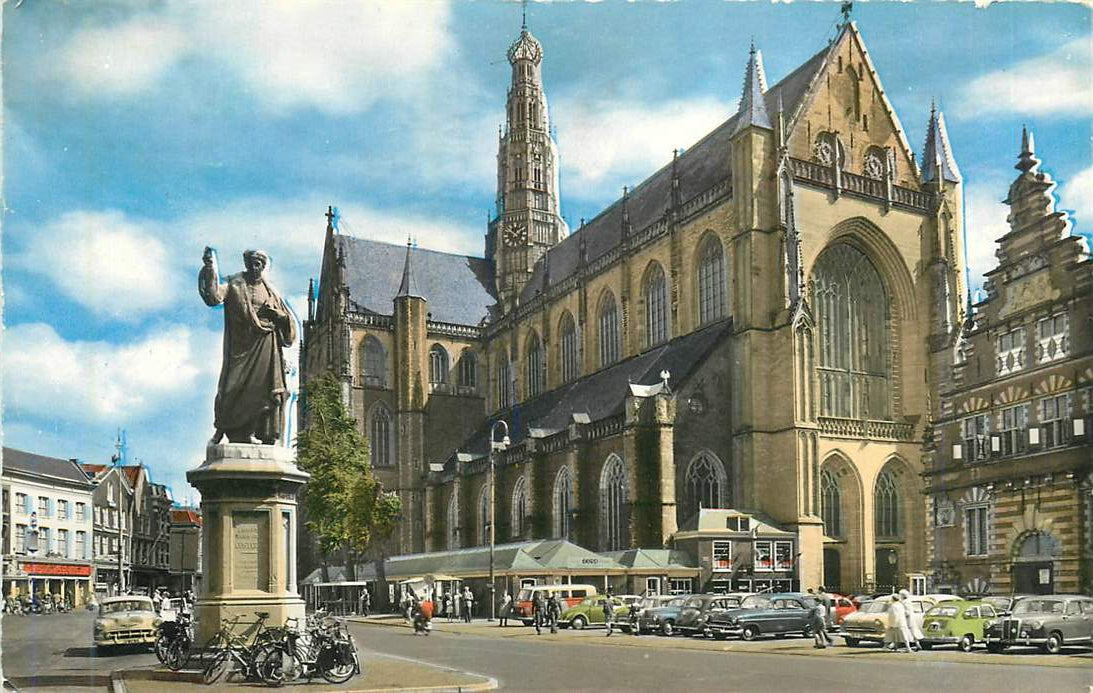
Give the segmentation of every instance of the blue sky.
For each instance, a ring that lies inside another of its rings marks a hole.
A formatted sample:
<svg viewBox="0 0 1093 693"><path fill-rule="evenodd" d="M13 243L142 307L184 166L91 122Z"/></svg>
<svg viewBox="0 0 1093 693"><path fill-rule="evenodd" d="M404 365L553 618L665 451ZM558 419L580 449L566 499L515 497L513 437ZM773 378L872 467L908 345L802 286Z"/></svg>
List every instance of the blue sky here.
<svg viewBox="0 0 1093 693"><path fill-rule="evenodd" d="M190 493L183 472L199 463L211 428L222 316L201 303L194 286L204 244L220 249L222 272L239 271L243 249L261 246L273 256L272 280L302 312L308 277L317 275L327 204L339 206L347 232L398 243L411 233L424 247L481 254L484 218L494 196L496 139L509 79L505 50L520 30L519 3L116 2L66 3L4 3L4 394L4 443L38 452L99 462L109 459L117 427L127 428L131 459L140 459L184 501ZM671 149L688 146L734 112L751 38L762 49L768 77L775 82L826 44L839 20L839 3L530 3L528 25L545 46L544 81L560 144L563 213L574 227L671 158ZM976 275L990 268L994 242L1006 229L1004 198L1018 150L1021 124L1028 123L1078 232L1093 231L1091 146L1093 51L1090 9L1070 4L857 3L853 14L912 145L920 152L932 98L942 106L966 185L969 260Z"/></svg>

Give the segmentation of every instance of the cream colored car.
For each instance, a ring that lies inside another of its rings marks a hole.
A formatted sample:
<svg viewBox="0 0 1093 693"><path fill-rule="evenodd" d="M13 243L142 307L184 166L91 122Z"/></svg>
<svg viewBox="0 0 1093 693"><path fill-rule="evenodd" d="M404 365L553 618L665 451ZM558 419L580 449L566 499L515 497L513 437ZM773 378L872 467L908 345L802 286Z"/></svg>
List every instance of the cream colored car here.
<svg viewBox="0 0 1093 693"><path fill-rule="evenodd" d="M837 634L845 639L847 645L853 647L860 642L883 642L887 623L888 605L895 595L887 595L862 604L861 608L845 617ZM909 598L908 607L912 623L921 631L923 627L923 619L926 611L944 601L959 600L959 596L934 594L932 595L917 595Z"/></svg>
<svg viewBox="0 0 1093 693"><path fill-rule="evenodd" d="M98 615L94 623L94 643L97 648L118 645L137 645L141 644L154 645L161 620L155 612L152 599L135 594L103 599L100 604Z"/></svg>

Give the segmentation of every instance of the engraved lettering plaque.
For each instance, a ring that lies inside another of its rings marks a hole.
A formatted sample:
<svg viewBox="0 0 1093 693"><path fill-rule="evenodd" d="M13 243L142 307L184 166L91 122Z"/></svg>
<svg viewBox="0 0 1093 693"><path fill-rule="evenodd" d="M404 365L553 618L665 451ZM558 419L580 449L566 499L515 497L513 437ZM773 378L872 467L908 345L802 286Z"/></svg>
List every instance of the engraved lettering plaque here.
<svg viewBox="0 0 1093 693"><path fill-rule="evenodd" d="M232 517L232 573L234 590L266 590L268 586L269 542L269 518L267 513L257 512L233 512Z"/></svg>

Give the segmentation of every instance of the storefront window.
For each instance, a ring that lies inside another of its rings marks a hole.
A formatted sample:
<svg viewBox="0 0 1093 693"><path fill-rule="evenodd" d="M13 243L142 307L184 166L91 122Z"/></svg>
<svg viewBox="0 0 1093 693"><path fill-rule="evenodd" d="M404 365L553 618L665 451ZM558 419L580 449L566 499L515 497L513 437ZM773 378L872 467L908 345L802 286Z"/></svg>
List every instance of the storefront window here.
<svg viewBox="0 0 1093 693"><path fill-rule="evenodd" d="M712 542L712 569L715 571L732 571L732 542L728 540L716 540Z"/></svg>
<svg viewBox="0 0 1093 693"><path fill-rule="evenodd" d="M775 570L782 571L792 570L794 561L793 552L793 543L789 541L777 541L774 546L774 566Z"/></svg>
<svg viewBox="0 0 1093 693"><path fill-rule="evenodd" d="M772 545L772 541L756 541L754 545L754 569L757 571L771 571L773 568Z"/></svg>

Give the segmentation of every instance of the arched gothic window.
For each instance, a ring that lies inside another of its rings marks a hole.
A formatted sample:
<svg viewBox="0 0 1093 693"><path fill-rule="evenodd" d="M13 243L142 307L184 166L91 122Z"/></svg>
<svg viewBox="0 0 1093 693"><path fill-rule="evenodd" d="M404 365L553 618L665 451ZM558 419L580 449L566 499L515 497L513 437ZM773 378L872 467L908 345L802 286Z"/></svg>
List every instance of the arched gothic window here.
<svg viewBox="0 0 1093 693"><path fill-rule="evenodd" d="M446 529L447 537L447 549L452 550L459 548L459 538L458 540L459 526L458 495L454 490L448 505L447 514L447 525Z"/></svg>
<svg viewBox="0 0 1093 693"><path fill-rule="evenodd" d="M723 248L717 237L711 234L701 246L697 268L697 276L699 323L706 324L722 318L726 313L726 293L725 262Z"/></svg>
<svg viewBox="0 0 1093 693"><path fill-rule="evenodd" d="M512 389L510 365L506 356L502 354L498 357L496 389L497 408L502 409L506 408L511 405L512 397Z"/></svg>
<svg viewBox="0 0 1093 693"><path fill-rule="evenodd" d="M369 422L369 441L372 467L388 467L394 465L393 444L393 433L390 412L385 404L379 403L372 410Z"/></svg>
<svg viewBox="0 0 1093 693"><path fill-rule="evenodd" d="M489 502L488 485L483 487L480 492L478 504L478 515L479 545L489 545Z"/></svg>
<svg viewBox="0 0 1093 693"><path fill-rule="evenodd" d="M580 376L580 344L574 319L570 313L566 312L562 318L560 331L561 341L562 381L567 382L574 380Z"/></svg>
<svg viewBox="0 0 1093 693"><path fill-rule="evenodd" d="M609 291L604 294L600 307L598 320L599 330L599 345L600 367L606 367L619 360L620 350L619 320L616 301L612 293Z"/></svg>
<svg viewBox="0 0 1093 693"><path fill-rule="evenodd" d="M535 397L542 393L545 388L546 373L544 351L538 336L533 330L527 340L525 351L525 375L526 397L531 398Z"/></svg>
<svg viewBox="0 0 1093 693"><path fill-rule="evenodd" d="M433 384L448 383L449 360L447 352L440 344L435 344L430 348L429 359L429 381Z"/></svg>
<svg viewBox="0 0 1093 693"><path fill-rule="evenodd" d="M568 539L570 534L570 524L571 514L573 510L572 481L568 467L562 467L555 480L552 497L553 535L556 538Z"/></svg>
<svg viewBox="0 0 1093 693"><path fill-rule="evenodd" d="M889 324L887 291L874 265L861 251L846 243L837 243L822 253L816 263L811 284L812 302L819 334L819 360L818 367L821 416L887 420L891 418L888 334Z"/></svg>
<svg viewBox="0 0 1093 693"><path fill-rule="evenodd" d="M695 457L688 466L685 476L685 502L683 520L692 517L702 508L725 508L732 501L727 476L722 462L710 452L704 451Z"/></svg>
<svg viewBox="0 0 1093 693"><path fill-rule="evenodd" d="M647 348L667 341L669 335L667 285L664 272L659 264L653 264L647 272L643 284L643 294L645 306L645 344Z"/></svg>
<svg viewBox="0 0 1093 693"><path fill-rule="evenodd" d="M882 470L877 479L874 490L875 535L879 538L894 538L900 536L899 496L897 483L893 473L888 470Z"/></svg>
<svg viewBox="0 0 1093 693"><path fill-rule="evenodd" d="M360 349L360 373L362 384L366 386L379 387L386 387L386 351L380 341L374 337L369 336L363 342Z"/></svg>
<svg viewBox="0 0 1093 693"><path fill-rule="evenodd" d="M616 455L612 454L604 465L600 481L600 551L614 551L629 548L629 508L627 475L622 460Z"/></svg>
<svg viewBox="0 0 1093 693"><path fill-rule="evenodd" d="M477 388L477 380L478 366L476 353L470 349L464 349L459 360L458 379L459 386L465 388Z"/></svg>
<svg viewBox="0 0 1093 693"><path fill-rule="evenodd" d="M842 536L841 517L841 491L838 479L830 469L824 469L821 473L820 480L821 502L821 508L824 531L827 536L836 538Z"/></svg>
<svg viewBox="0 0 1093 693"><path fill-rule="evenodd" d="M526 529L526 520L528 513L528 501L526 478L522 476L517 479L513 492L511 511L511 535L513 539L518 539L523 537Z"/></svg>

